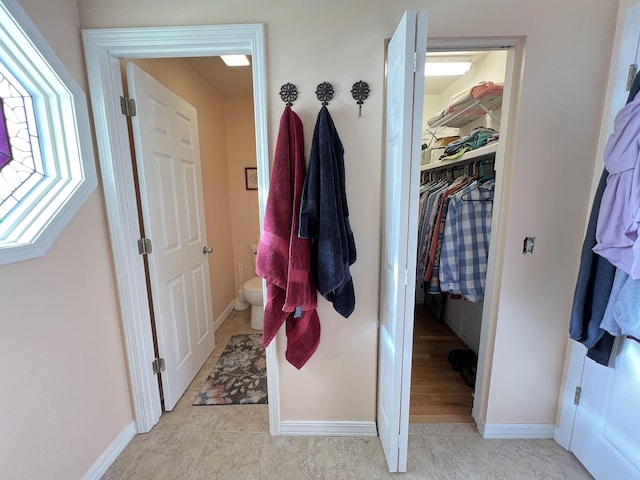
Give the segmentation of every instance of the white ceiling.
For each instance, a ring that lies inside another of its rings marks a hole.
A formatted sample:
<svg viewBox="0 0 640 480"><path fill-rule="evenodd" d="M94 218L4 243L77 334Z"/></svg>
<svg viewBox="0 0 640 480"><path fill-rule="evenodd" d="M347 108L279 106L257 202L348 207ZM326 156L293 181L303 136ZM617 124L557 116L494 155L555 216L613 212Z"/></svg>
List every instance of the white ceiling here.
<svg viewBox="0 0 640 480"><path fill-rule="evenodd" d="M251 66L239 67L227 67L219 57L196 57L194 58L185 58L186 62L215 88L224 98L240 98L253 97ZM439 95L454 81L460 77L426 77L424 95ZM426 56L471 56L473 61L477 61L488 52L428 52Z"/></svg>
<svg viewBox="0 0 640 480"><path fill-rule="evenodd" d="M227 67L219 57L196 57L183 59L197 72L206 80L225 98L243 98L252 97L253 91L252 71L251 66L235 67Z"/></svg>
<svg viewBox="0 0 640 480"><path fill-rule="evenodd" d="M425 77L425 82L424 95L440 95L449 86L455 81L461 77L455 76L448 77ZM427 52L427 57L443 56L450 57L460 56L467 57L471 57L473 63L477 62L489 52L486 51L440 51L436 52Z"/></svg>

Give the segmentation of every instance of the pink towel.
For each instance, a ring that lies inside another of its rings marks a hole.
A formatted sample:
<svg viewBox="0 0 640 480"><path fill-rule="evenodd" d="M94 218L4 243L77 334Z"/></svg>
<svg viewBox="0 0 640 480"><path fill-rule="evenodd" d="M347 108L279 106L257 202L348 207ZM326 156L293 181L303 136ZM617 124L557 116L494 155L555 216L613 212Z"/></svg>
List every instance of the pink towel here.
<svg viewBox="0 0 640 480"><path fill-rule="evenodd" d="M478 84L471 88L470 93L473 97L477 99L481 99L485 95L491 94L496 95L501 95L504 88L502 84L496 84L490 81L483 81L478 83Z"/></svg>
<svg viewBox="0 0 640 480"><path fill-rule="evenodd" d="M469 89L465 90L454 95L450 99L447 108L445 109L446 113L453 113L457 111L471 99L480 100L487 95L502 96L504 88L502 84L497 84L490 81L482 81ZM469 110L465 110L465 113L470 114L484 114L487 112L483 109L479 108L480 109Z"/></svg>
<svg viewBox="0 0 640 480"><path fill-rule="evenodd" d="M256 272L267 281L267 293L264 314L263 344L267 347L286 321L287 346L286 359L299 370L314 353L320 341L320 322L316 311L317 295L310 268L310 240L298 238L298 221L301 197L305 176L304 143L302 122L296 113L287 105L281 118L270 182L270 187L265 214L263 229L256 260Z"/></svg>

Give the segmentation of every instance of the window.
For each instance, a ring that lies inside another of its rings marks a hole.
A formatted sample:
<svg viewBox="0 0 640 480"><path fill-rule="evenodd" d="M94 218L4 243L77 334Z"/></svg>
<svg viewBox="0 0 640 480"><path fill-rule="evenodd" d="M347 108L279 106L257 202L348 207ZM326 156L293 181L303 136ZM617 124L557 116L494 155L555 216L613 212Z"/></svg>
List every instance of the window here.
<svg viewBox="0 0 640 480"><path fill-rule="evenodd" d="M0 0L0 265L44 255L95 188L97 182L85 95L24 12L14 0Z"/></svg>
<svg viewBox="0 0 640 480"><path fill-rule="evenodd" d="M4 66L0 63L0 100L2 108L0 110L0 220L8 217L12 211L45 177L38 141L37 124L31 96Z"/></svg>

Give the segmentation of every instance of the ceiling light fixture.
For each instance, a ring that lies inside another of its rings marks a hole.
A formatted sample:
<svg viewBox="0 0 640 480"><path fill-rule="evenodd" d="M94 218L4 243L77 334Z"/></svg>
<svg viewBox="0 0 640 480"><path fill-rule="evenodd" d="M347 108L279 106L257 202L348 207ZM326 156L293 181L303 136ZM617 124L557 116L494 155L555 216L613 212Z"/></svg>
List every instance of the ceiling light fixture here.
<svg viewBox="0 0 640 480"><path fill-rule="evenodd" d="M467 57L428 57L425 66L425 76L458 76L463 75L468 72L471 66L471 59Z"/></svg>
<svg viewBox="0 0 640 480"><path fill-rule="evenodd" d="M227 66L246 66L250 65L249 58L245 55L221 55L221 58Z"/></svg>

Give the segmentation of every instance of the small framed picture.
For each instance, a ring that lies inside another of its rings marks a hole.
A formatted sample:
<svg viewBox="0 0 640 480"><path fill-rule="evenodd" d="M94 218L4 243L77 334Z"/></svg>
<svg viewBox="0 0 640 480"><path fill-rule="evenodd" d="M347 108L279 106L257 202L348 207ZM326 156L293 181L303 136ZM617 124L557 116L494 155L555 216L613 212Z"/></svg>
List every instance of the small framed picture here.
<svg viewBox="0 0 640 480"><path fill-rule="evenodd" d="M257 167L245 167L245 182L246 190L258 190L257 171Z"/></svg>

